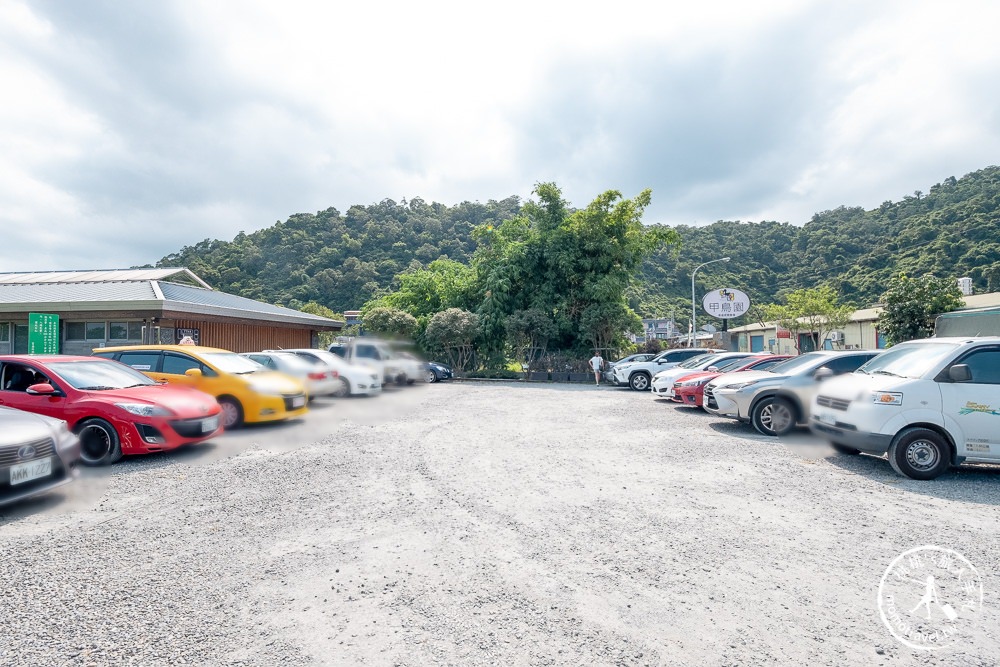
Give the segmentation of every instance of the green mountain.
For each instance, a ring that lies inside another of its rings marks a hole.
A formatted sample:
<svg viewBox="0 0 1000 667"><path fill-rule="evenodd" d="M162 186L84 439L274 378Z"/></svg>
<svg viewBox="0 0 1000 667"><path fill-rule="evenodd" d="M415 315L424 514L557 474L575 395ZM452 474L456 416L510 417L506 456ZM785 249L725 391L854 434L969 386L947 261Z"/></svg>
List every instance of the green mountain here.
<svg viewBox="0 0 1000 667"><path fill-rule="evenodd" d="M721 221L702 227L678 226L682 247L662 250L646 262L629 296L632 307L642 315L669 315L673 309L681 320L690 307L691 270L702 262L728 255L731 262L714 264L698 273L698 291L722 285L745 290L756 303L774 302L785 292L824 283L837 288L844 299L862 307L878 300L890 276L898 272L972 278L977 291L1000 291L1000 167L989 167L957 179L953 177L897 202L887 201L873 210L844 206L816 214L802 226L768 221L756 223ZM466 263L476 249L471 230L480 224L495 224L518 213L521 205L517 196L484 204L467 202L452 206L415 199L398 203L388 199L372 206L352 206L345 215L332 208L313 214L297 214L264 230L236 236L232 241L206 240L163 258L157 266L187 266L218 289L295 308L311 300L339 311L359 307L382 290L390 288L397 273L445 257Z"/></svg>

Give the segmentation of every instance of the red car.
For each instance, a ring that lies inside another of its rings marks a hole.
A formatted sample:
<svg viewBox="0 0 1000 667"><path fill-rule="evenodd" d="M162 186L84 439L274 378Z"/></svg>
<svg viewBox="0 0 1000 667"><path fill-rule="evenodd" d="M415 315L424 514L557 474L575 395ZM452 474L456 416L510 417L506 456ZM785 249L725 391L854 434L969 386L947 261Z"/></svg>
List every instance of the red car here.
<svg viewBox="0 0 1000 667"><path fill-rule="evenodd" d="M60 356L0 355L0 405L65 420L81 440L81 462L90 465L112 464L124 455L159 452L206 440L221 432L220 406L214 397L189 387L157 383L141 373L121 363L94 357Z"/></svg>
<svg viewBox="0 0 1000 667"><path fill-rule="evenodd" d="M691 406L702 407L704 388L707 383L721 374L749 370L764 370L790 357L790 355L759 355L741 358L721 367L718 371L700 371L680 378L673 384L673 396L671 400Z"/></svg>

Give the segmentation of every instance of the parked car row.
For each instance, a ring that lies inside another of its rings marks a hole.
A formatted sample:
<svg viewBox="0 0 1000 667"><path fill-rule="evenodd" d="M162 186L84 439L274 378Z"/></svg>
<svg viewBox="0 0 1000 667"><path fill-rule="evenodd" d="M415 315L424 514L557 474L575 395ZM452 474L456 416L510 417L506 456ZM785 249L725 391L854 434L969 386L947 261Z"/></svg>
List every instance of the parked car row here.
<svg viewBox="0 0 1000 667"><path fill-rule="evenodd" d="M626 359L611 365L613 382L636 389L650 388L653 397L705 409L710 414L747 423L764 436L782 436L798 429L809 429L844 454L886 455L895 472L916 479L934 479L952 466L967 462L1000 463L1000 337L927 339L900 344L888 350L818 351L796 356L709 350L670 350L650 360Z"/></svg>
<svg viewBox="0 0 1000 667"><path fill-rule="evenodd" d="M279 421L306 414L309 401L316 396L374 396L382 392L383 377L370 366L357 366L326 350L300 349L238 354L222 349L192 345L139 345L95 349L93 356L43 355L0 355L0 505L15 501L69 482L78 475L77 465L109 465L128 455L155 453L200 443L243 424ZM442 364L425 365L413 356L412 368L399 364L414 380L451 378L451 370Z"/></svg>

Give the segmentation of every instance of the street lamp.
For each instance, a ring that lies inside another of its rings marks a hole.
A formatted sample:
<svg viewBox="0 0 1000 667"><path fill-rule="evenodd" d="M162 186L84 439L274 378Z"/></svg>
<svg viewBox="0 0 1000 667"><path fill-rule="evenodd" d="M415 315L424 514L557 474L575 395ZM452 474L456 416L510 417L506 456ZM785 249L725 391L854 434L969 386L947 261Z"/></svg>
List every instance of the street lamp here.
<svg viewBox="0 0 1000 667"><path fill-rule="evenodd" d="M696 342L696 306L695 283L695 275L700 268L716 262L726 262L730 261L730 257L723 257L723 258L712 260L699 265L693 270L691 282L692 308L691 335L691 342L690 347L694 347Z"/></svg>

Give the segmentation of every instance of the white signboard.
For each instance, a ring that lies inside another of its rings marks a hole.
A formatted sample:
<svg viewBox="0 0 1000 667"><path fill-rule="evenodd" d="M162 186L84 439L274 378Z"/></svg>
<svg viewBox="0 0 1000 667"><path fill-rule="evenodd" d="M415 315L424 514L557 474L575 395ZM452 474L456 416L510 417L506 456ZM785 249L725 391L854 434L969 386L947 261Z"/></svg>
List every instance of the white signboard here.
<svg viewBox="0 0 1000 667"><path fill-rule="evenodd" d="M705 312L714 317L722 319L729 319L739 317L745 314L750 306L750 300L747 294L737 289L724 288L709 292L703 298L703 308Z"/></svg>

